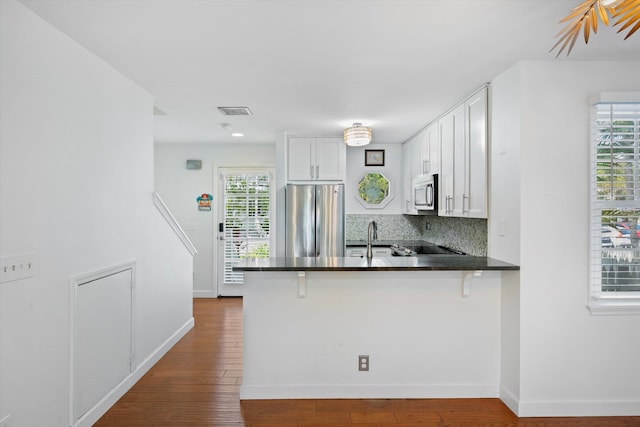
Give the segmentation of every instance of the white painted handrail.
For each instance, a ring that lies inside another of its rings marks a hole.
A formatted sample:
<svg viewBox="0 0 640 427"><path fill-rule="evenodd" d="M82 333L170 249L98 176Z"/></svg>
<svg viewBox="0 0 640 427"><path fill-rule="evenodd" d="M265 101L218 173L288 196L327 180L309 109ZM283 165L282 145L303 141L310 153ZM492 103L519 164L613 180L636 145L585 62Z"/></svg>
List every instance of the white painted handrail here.
<svg viewBox="0 0 640 427"><path fill-rule="evenodd" d="M196 255L197 251L195 247L170 211L157 192L153 192L153 202L156 207L161 214L183 243L192 256Z"/></svg>

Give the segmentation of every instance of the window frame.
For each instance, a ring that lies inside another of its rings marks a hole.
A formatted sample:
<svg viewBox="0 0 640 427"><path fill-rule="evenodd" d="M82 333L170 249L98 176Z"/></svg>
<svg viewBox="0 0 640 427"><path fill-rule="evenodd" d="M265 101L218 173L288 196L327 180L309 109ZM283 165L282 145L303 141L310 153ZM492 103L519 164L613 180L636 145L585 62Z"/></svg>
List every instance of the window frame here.
<svg viewBox="0 0 640 427"><path fill-rule="evenodd" d="M602 104L608 105L613 109L615 105L628 104L637 104L640 109L640 92L612 93L600 94L599 98L591 101L590 116L590 139L589 150L590 165L589 169L590 183L590 191L589 195L590 209L589 215L590 233L589 258L589 298L588 309L592 315L640 315L640 291L603 291L602 268L602 210L607 209L613 210L620 209L640 210L640 188L635 188L638 183L634 183L634 194L633 200L604 200L598 199L597 185L598 167L598 151L600 136L598 129L596 113ZM636 130L634 138L634 149L640 150L640 113L638 116L633 118L636 122ZM612 109L610 116L612 123L614 114Z"/></svg>

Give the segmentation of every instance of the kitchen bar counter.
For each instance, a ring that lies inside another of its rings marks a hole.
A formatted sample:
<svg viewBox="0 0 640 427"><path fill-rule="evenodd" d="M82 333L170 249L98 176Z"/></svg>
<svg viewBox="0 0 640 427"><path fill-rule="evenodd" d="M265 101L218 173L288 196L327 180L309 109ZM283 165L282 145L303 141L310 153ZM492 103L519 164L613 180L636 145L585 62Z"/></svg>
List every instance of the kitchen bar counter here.
<svg viewBox="0 0 640 427"><path fill-rule="evenodd" d="M494 398L500 396L502 333L506 326L501 324L502 292L518 292L519 266L491 258L452 254L419 254L415 256L334 257L314 258L246 258L232 268L244 273L243 294L243 379L240 391L240 399L397 398L454 398L461 397ZM368 357L367 370L361 370L360 354Z"/></svg>
<svg viewBox="0 0 640 427"><path fill-rule="evenodd" d="M245 259L233 269L244 273L243 294L243 379L240 391L240 399L401 398L495 398L500 396L502 336L518 325L501 324L503 306L501 294L518 292L519 267L490 258L458 255L419 255L406 257L375 257L369 261L361 257ZM369 356L369 371L359 371L359 355Z"/></svg>
<svg viewBox="0 0 640 427"><path fill-rule="evenodd" d="M366 258L353 257L301 258L248 258L233 266L234 271L373 271L492 271L519 270L519 266L502 261L487 257L479 257L464 255L418 255L405 257L373 257L370 261Z"/></svg>

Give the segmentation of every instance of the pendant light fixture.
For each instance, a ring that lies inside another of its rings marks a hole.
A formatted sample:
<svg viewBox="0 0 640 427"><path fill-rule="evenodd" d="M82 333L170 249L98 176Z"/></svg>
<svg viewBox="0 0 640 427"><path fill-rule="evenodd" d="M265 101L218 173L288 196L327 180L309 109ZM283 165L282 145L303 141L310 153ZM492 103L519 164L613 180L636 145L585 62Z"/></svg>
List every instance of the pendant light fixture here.
<svg viewBox="0 0 640 427"><path fill-rule="evenodd" d="M344 131L344 141L346 145L351 146L363 146L369 144L371 141L372 135L372 131L370 127L366 127L359 123L354 123L352 127L346 128Z"/></svg>

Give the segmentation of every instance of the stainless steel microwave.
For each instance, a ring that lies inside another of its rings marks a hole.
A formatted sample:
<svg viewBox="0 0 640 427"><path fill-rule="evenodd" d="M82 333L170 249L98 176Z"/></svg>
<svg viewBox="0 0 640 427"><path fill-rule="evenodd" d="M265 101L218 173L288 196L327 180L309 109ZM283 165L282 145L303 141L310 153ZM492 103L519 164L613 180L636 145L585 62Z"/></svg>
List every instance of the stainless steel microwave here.
<svg viewBox="0 0 640 427"><path fill-rule="evenodd" d="M438 208L437 204L438 197L437 193L438 185L438 177L435 173L428 178L415 183L413 187L414 195L414 205L415 209L424 213L437 213Z"/></svg>

